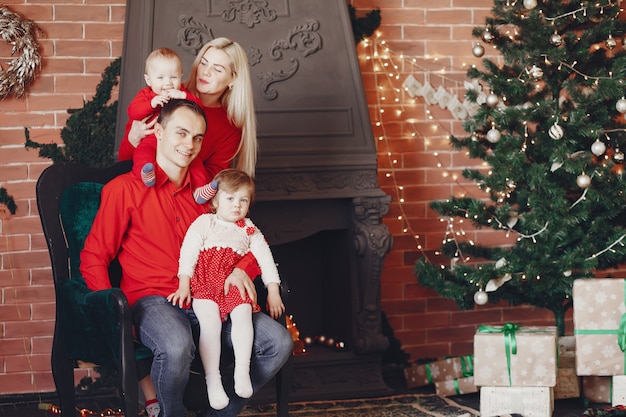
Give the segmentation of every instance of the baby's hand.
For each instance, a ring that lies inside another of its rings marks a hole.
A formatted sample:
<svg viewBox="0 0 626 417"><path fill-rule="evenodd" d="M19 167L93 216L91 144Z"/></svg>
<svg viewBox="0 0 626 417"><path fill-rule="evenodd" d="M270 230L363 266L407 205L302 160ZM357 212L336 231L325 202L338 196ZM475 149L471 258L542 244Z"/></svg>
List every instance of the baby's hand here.
<svg viewBox="0 0 626 417"><path fill-rule="evenodd" d="M158 106L162 106L169 101L169 97L165 95L156 95L151 101L151 107L153 108L157 108Z"/></svg>
<svg viewBox="0 0 626 417"><path fill-rule="evenodd" d="M183 289L179 288L177 291L171 294L166 299L175 306L177 305L181 308L189 308L191 301L191 295L189 289Z"/></svg>
<svg viewBox="0 0 626 417"><path fill-rule="evenodd" d="M273 283L268 285L267 308L271 317L274 319L278 319L285 311L285 307L282 301L280 294L280 289L279 284Z"/></svg>
<svg viewBox="0 0 626 417"><path fill-rule="evenodd" d="M187 94L183 91L175 89L169 89L171 90L167 90L167 95L169 98L180 99L185 99L187 98Z"/></svg>

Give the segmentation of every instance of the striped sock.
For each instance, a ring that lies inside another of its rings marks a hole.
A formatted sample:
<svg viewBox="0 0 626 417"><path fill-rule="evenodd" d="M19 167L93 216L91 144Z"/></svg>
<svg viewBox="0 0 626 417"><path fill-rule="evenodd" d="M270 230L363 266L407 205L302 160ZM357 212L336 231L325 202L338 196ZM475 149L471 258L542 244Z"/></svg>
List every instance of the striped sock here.
<svg viewBox="0 0 626 417"><path fill-rule="evenodd" d="M145 409L146 411L147 417L158 417L160 413L160 406L159 402L155 399L150 400L146 401Z"/></svg>
<svg viewBox="0 0 626 417"><path fill-rule="evenodd" d="M144 183L147 187L151 187L155 185L156 181L154 166L152 163L147 163L142 167L141 174L141 178Z"/></svg>
<svg viewBox="0 0 626 417"><path fill-rule="evenodd" d="M218 186L216 181L213 181L210 183L197 188L194 192L194 197L195 201L199 204L205 204L214 197L217 191Z"/></svg>

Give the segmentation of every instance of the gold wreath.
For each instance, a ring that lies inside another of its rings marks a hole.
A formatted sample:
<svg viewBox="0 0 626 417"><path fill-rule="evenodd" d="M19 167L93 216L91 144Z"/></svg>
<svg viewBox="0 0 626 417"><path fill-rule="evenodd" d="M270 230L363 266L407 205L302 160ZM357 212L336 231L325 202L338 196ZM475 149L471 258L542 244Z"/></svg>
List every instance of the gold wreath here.
<svg viewBox="0 0 626 417"><path fill-rule="evenodd" d="M18 14L13 12L6 6L0 6L0 31L3 40L11 44L12 48L11 55L20 54L8 63L8 68L4 69L0 66L0 101L12 93L18 98L24 95L27 88L33 81L37 71L41 66L41 61L40 48L36 36L41 31L34 22L24 19Z"/></svg>

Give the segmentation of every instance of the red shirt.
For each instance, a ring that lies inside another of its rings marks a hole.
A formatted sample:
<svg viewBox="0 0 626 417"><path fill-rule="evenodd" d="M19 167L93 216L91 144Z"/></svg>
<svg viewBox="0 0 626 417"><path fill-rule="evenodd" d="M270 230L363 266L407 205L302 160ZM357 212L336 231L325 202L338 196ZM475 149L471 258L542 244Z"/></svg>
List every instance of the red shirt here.
<svg viewBox="0 0 626 417"><path fill-rule="evenodd" d="M89 288L93 290L111 288L108 272L108 265L117 255L122 267L122 277L120 287L126 295L131 306L140 298L149 295L161 295L166 297L177 290L178 286L177 274L180 248L188 227L197 217L208 209L207 205L200 205L195 202L188 175L181 188L177 188L157 165L156 170L157 184L153 187L147 187L132 173L122 174L103 187L101 205L81 253L81 272ZM243 270L252 278L260 274L260 270L253 256L246 256L236 266Z"/></svg>

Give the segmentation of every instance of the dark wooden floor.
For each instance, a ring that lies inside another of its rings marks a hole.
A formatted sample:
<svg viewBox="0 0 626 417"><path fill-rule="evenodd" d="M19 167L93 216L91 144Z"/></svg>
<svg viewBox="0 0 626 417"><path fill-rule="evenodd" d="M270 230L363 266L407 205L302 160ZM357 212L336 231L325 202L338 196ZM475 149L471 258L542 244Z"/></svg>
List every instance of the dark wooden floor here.
<svg viewBox="0 0 626 417"><path fill-rule="evenodd" d="M58 414L48 407L59 405L55 393L40 393L38 394L0 395L0 417L58 417ZM80 395L77 398L77 409L76 416L85 417L92 415L99 416L106 416L106 410L119 411L121 406L119 399L110 393L102 394ZM589 404L579 398L559 399L554 402L554 412L553 417L582 417L584 412L589 408L599 409L609 407L611 404ZM393 373L388 373L384 379L395 395L410 393L434 393L434 388L431 386L413 389L407 389L404 383L404 379ZM458 403L479 410L479 393L451 397Z"/></svg>

